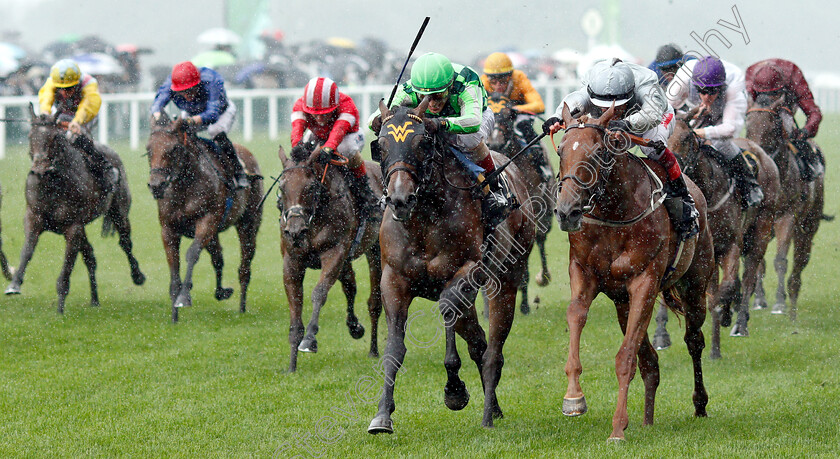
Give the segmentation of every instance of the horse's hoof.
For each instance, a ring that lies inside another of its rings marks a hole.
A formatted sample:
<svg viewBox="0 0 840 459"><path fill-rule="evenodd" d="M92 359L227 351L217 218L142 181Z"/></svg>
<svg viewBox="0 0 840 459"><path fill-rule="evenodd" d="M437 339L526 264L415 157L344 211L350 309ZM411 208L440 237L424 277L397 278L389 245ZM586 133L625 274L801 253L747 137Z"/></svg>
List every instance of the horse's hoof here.
<svg viewBox="0 0 840 459"><path fill-rule="evenodd" d="M563 402L562 411L564 415L569 416L578 416L582 415L587 412L588 408L585 400L585 396L582 396L578 398L564 398Z"/></svg>
<svg viewBox="0 0 840 459"><path fill-rule="evenodd" d="M91 301L90 306L91 307L100 307L100 305L99 301Z"/></svg>
<svg viewBox="0 0 840 459"><path fill-rule="evenodd" d="M714 349L710 351L709 358L713 360L718 360L722 358L720 351Z"/></svg>
<svg viewBox="0 0 840 459"><path fill-rule="evenodd" d="M612 436L607 439L607 443L610 444L617 445L624 444L626 440L622 437L618 437Z"/></svg>
<svg viewBox="0 0 840 459"><path fill-rule="evenodd" d="M761 298L755 298L754 303L753 310L760 310L767 309L768 305L765 299Z"/></svg>
<svg viewBox="0 0 840 459"><path fill-rule="evenodd" d="M142 285L145 283L146 277L142 272L138 271L137 273L132 273L132 280L135 285Z"/></svg>
<svg viewBox="0 0 840 459"><path fill-rule="evenodd" d="M298 347L298 350L302 352L317 353L317 340L313 338L314 339L309 339L305 338Z"/></svg>
<svg viewBox="0 0 840 459"><path fill-rule="evenodd" d="M732 320L732 312L731 308L727 306L728 307L716 307L717 311L720 316L720 322L721 326L726 327L730 327Z"/></svg>
<svg viewBox="0 0 840 459"><path fill-rule="evenodd" d="M365 333L365 329L362 325L357 322L352 322L352 323L348 321L347 325L350 334L353 339L359 339L363 337Z"/></svg>
<svg viewBox="0 0 840 459"><path fill-rule="evenodd" d="M655 350L659 351L667 349L671 346L670 336L666 334L662 335L655 335L652 343Z"/></svg>
<svg viewBox="0 0 840 459"><path fill-rule="evenodd" d="M385 415L374 417L368 428L368 433L373 434L378 434L382 433L393 434L393 424L391 419Z"/></svg>
<svg viewBox="0 0 840 459"><path fill-rule="evenodd" d="M531 309L529 305L528 304L523 302L520 307L520 312L521 310L522 315L526 315L530 314Z"/></svg>
<svg viewBox="0 0 840 459"><path fill-rule="evenodd" d="M780 315L785 314L785 311L786 307L785 303L776 303L773 307L771 313L772 314Z"/></svg>
<svg viewBox="0 0 840 459"><path fill-rule="evenodd" d="M191 297L189 296L179 296L176 300L173 307L178 308L189 307L192 305L191 302Z"/></svg>
<svg viewBox="0 0 840 459"><path fill-rule="evenodd" d="M535 281L538 286L542 287L547 286L550 282L551 278L550 273L544 272L541 270L537 275Z"/></svg>
<svg viewBox="0 0 840 459"><path fill-rule="evenodd" d="M215 298L219 301L227 300L231 297L233 293L233 289L231 288L217 288L215 291Z"/></svg>
<svg viewBox="0 0 840 459"><path fill-rule="evenodd" d="M20 290L20 286L14 286L10 285L5 291L6 296L7 295L17 295L21 293Z"/></svg>
<svg viewBox="0 0 840 459"><path fill-rule="evenodd" d="M746 326L740 326L736 323L731 330L730 335L732 337L747 337L750 335Z"/></svg>
<svg viewBox="0 0 840 459"><path fill-rule="evenodd" d="M454 388L450 388L449 384L446 385L444 391L444 400L445 404L450 410L457 411L461 410L467 406L470 398L470 396L463 381L459 381Z"/></svg>

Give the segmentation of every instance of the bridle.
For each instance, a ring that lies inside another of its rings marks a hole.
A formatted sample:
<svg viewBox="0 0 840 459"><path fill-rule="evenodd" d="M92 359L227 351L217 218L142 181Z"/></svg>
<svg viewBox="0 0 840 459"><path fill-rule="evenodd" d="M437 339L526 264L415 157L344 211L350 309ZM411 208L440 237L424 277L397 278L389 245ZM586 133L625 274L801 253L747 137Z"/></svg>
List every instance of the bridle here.
<svg viewBox="0 0 840 459"><path fill-rule="evenodd" d="M304 220L304 228L308 229L314 217L320 209L324 200L323 198L327 193L327 188L324 182L326 175L326 167L323 176L321 180L315 180L316 186L315 205L309 213L303 205L295 205L281 211L280 224L284 226L293 218L300 218ZM310 171L316 178L319 172L309 164L299 164L285 167L278 178L278 180L289 171L302 169ZM282 198L280 195L280 188L278 188L277 194L279 206L282 206Z"/></svg>
<svg viewBox="0 0 840 459"><path fill-rule="evenodd" d="M602 148L600 157L598 163L598 168L594 171L597 177L594 189L590 192L589 201L581 207L584 213L588 213L592 211L603 193L609 176L612 170L612 166L615 162L609 155L608 148ZM572 180L579 187L584 189L591 187L592 184L586 182L580 178L574 173L565 175L558 179L558 196L562 188L563 184L566 180ZM573 129L591 128L595 129L605 136L609 133L604 127L598 124L586 123L580 123L576 124L571 124L565 128L566 132ZM579 164L590 164L584 161L575 164L574 170L577 170Z"/></svg>

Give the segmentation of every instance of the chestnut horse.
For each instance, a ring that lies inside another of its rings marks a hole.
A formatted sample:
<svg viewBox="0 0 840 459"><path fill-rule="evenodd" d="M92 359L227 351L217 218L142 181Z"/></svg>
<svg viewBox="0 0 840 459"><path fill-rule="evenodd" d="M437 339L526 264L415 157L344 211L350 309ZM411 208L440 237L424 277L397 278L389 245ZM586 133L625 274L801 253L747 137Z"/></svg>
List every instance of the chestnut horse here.
<svg viewBox="0 0 840 459"><path fill-rule="evenodd" d="M802 178L797 160L788 142L788 132L784 129L779 110L785 110L783 97L775 100L766 95L759 95L753 105L747 112L747 138L760 145L773 159L778 167L782 193L780 193L776 208L775 223L775 236L777 240L777 250L774 266L778 279L776 301L772 313L784 314L786 297L785 286L785 277L788 267L787 254L793 241L793 266L787 285L788 292L790 296L790 317L792 321L796 320L798 298L801 286L801 275L810 258L813 240L823 215L824 199L824 174L819 174L813 182L805 182ZM764 265L762 264L757 282L755 303L758 309L767 306L764 294L763 283Z"/></svg>
<svg viewBox="0 0 840 459"><path fill-rule="evenodd" d="M385 352L382 362L385 382L377 412L368 429L371 434L393 432L391 415L395 409L394 396L395 378L406 354L405 338L415 343L409 325L409 306L414 298L419 297L437 301L445 326L446 353L444 363L448 378L444 391L445 405L452 410L464 409L469 400L469 394L458 374L462 362L456 348L456 332L466 341L470 357L478 367L485 395L482 425L491 428L495 419L503 416L495 394L504 361L502 349L515 315L517 290L523 278L535 234L535 226L525 183L514 164L503 173L521 207L515 210L491 233L485 234L481 216L481 202L472 196L473 179L467 177L456 155L439 135L427 135L423 122L430 98L424 99L414 110L403 106L390 110L380 101L382 125L378 141L381 151L387 206L380 230L383 269L381 286L388 330ZM474 304L478 289L483 287L489 293L489 339L479 323ZM505 161L505 156L493 153L497 165Z"/></svg>
<svg viewBox="0 0 840 459"><path fill-rule="evenodd" d="M545 286L549 284L551 277L547 262L545 242L552 225L553 218L551 210L554 206L554 190L556 185L552 169L552 178L545 182L527 152L518 156L514 161L525 181L529 192L532 206L537 217L536 224L536 244L539 250L541 269L537 274L536 279L537 286ZM514 128L516 114L504 109L513 107L510 100L500 93L493 93L489 95L490 106L495 116L495 123L494 128L487 142L489 148L510 157L518 153L525 144L517 138ZM530 310L528 299L527 287L530 274L527 270L521 289L523 297L520 309L523 314L528 314ZM547 155L544 147L537 146L543 155ZM546 160L545 164L550 166L550 162Z"/></svg>
<svg viewBox="0 0 840 459"><path fill-rule="evenodd" d="M251 262L255 253L256 237L261 221L262 180L257 162L251 153L241 145L236 145L236 150L249 176L250 187L234 192L230 191L222 168L211 151L210 142L198 138L184 118L171 123L164 113L159 120L151 122L152 128L147 145L150 168L149 188L158 205L161 234L170 272L171 317L173 322L178 322L179 308L192 305L191 293L193 269L202 250L207 248L216 274L215 298L220 301L230 297L234 290L222 286L222 271L224 262L218 234L231 226L236 227L239 238L241 258L239 268L240 296L240 312L245 312L247 290L251 274ZM186 253L187 269L182 283L180 275L180 245L182 236L194 239Z"/></svg>
<svg viewBox="0 0 840 459"><path fill-rule="evenodd" d="M657 295L661 292L670 308L686 317L685 341L693 363L695 416L706 416L707 393L704 386L701 363L704 340L701 328L706 316L706 291L713 267L713 246L705 215L705 198L691 180L686 181L700 214L698 221L701 232L681 244L665 209L661 206L663 169L652 161L644 160L626 152L627 145L614 144L613 136L605 127L615 114L612 107L597 119L583 118L574 121L566 104L562 112L566 132L558 149L561 179L555 212L562 230L569 232L571 301L567 311L570 344L568 359L565 367L568 383L562 410L566 416L579 416L588 410L579 379L582 371L579 353L581 335L592 301L603 291L615 304L624 338L615 359L619 391L610 440L621 441L628 423L627 406L630 381L634 378L637 358L645 388L644 425L653 424L655 395L659 380L658 357L648 338L647 332Z"/></svg>
<svg viewBox="0 0 840 459"><path fill-rule="evenodd" d="M352 261L364 253L367 258L371 285L368 306L371 322L371 341L369 354L373 357L378 356L377 336L381 304L380 286L381 268L378 221L361 221L357 218L347 181L349 172L338 159L325 166L314 160L321 152L320 146L311 152L303 151L301 157L287 158L281 146L278 153L284 169L279 182L278 208L281 214L283 269L283 281L289 304L290 318L289 341L291 350L289 372L296 371L298 351L317 353L316 337L320 312L326 301L328 292L338 279L347 300L347 325L351 336L355 339L363 338L364 330L354 312L356 285ZM304 276L307 269L321 269L320 277L312 293L313 312L304 337L302 317ZM372 190L381 195L381 175L376 164L367 162L368 181Z"/></svg>
<svg viewBox="0 0 840 459"><path fill-rule="evenodd" d="M91 306L99 306L98 289L95 274L97 265L93 250L85 231L85 225L103 214L102 235L107 236L116 231L119 235L119 244L128 257L132 281L137 285L141 285L146 281L132 252L131 227L128 217L131 201L125 170L119 156L110 148L97 144L96 148L104 150L110 161L119 171L119 179L113 192L105 195L85 162L84 153L72 146L67 137L67 131L50 115L36 115L30 104L31 126L29 137L32 164L26 182L26 212L24 222L25 242L21 252L20 263L5 294L19 294L25 271L41 235L45 230L64 235L66 243L63 266L56 285L58 296L58 312L63 314L66 296L69 292L70 275L80 252L88 271L91 290Z"/></svg>
<svg viewBox="0 0 840 459"><path fill-rule="evenodd" d="M2 275L8 280L12 280L12 273L13 269L10 269L7 259L2 249L2 238L0 235L0 270L2 270ZM2 201L2 190L0 190L0 201ZM1 229L0 232L1 235Z"/></svg>
<svg viewBox="0 0 840 459"><path fill-rule="evenodd" d="M740 193L734 181L719 162L699 146L701 140L682 119L675 122L675 130L669 140L669 147L679 158L685 172L698 186L710 204L707 213L714 244L715 264L722 272L722 279L718 282L718 274L713 274L709 290L712 299L709 308L713 322L712 344L709 357L715 359L720 358L720 325L729 326L731 322L730 304L734 303L739 316L731 332L731 336L748 336L747 323L749 315L749 300L754 292L758 267L763 258L772 235L775 205L779 192L778 170L774 162L758 145L745 139L735 139L735 143L741 148L752 153L758 161L757 179L764 192L764 198L759 206L742 210ZM657 350L667 348L671 341L665 326L667 322L667 309L663 305L656 316L657 327L652 344ZM743 282L739 281L740 259L744 256Z"/></svg>

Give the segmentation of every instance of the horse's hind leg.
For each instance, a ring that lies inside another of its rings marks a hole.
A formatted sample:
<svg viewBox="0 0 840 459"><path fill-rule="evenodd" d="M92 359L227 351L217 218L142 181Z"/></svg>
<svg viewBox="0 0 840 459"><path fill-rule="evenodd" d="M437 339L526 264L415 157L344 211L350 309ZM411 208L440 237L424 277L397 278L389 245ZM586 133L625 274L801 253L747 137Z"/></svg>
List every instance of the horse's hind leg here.
<svg viewBox="0 0 840 459"><path fill-rule="evenodd" d="M766 264L763 256L759 263L756 271L754 295L753 310L759 310L766 309L768 306L763 282L766 272Z"/></svg>
<svg viewBox="0 0 840 459"><path fill-rule="evenodd" d="M83 227L82 226L80 248L84 263L88 271L91 291L91 297L90 306L99 306L100 304L98 296L98 288L95 274L96 274L97 263L94 254L93 248L89 242Z"/></svg>
<svg viewBox="0 0 840 459"><path fill-rule="evenodd" d="M145 282L146 278L140 269L139 264L133 253L133 244L131 238L131 226L128 217L128 213L127 208L124 212L118 205L118 200L114 198L114 204L109 211L107 218L110 218L119 236L119 245L126 255L129 263L132 281L136 285L141 285Z"/></svg>
<svg viewBox="0 0 840 459"><path fill-rule="evenodd" d="M261 215L261 211L254 211L249 213L247 219L238 226L237 230L240 243L240 254L241 258L238 272L240 285L240 312L244 313L246 310L247 292L251 277L251 266L256 247L256 237L260 222Z"/></svg>
<svg viewBox="0 0 840 459"><path fill-rule="evenodd" d="M551 278L551 274L549 270L545 245L547 235L547 231L543 232L538 229L535 240L539 253L541 264L541 270L537 273L535 281L537 285L542 287L549 285ZM548 211L548 224L551 225L552 214Z"/></svg>
<svg viewBox="0 0 840 459"><path fill-rule="evenodd" d="M2 237L0 237L0 269L2 269L2 273L4 277L8 280L12 280L12 271L8 265L8 261L2 249Z"/></svg>
<svg viewBox="0 0 840 459"><path fill-rule="evenodd" d="M382 270L381 267L381 257L378 243L374 243L366 256L368 261L370 284L370 295L368 301L368 307L371 323L371 340L369 356L374 357L378 357L378 323L382 310L382 302L380 286Z"/></svg>
<svg viewBox="0 0 840 459"><path fill-rule="evenodd" d="M355 299L357 291L354 270L353 272L351 261L347 260L342 269L339 279L342 289L347 301L346 318L346 324L350 334L353 339L361 339L364 335L364 328L359 322L354 310Z"/></svg>
<svg viewBox="0 0 840 459"><path fill-rule="evenodd" d="M663 302L659 302L659 308L655 320L657 326L654 334L653 345L656 350L663 350L669 348L672 344L668 331L667 333L668 312L668 308Z"/></svg>
<svg viewBox="0 0 840 459"><path fill-rule="evenodd" d="M219 238L217 233L207 244L206 248L211 258L211 262L215 272L216 279L215 298L219 301L225 300L231 297L233 290L232 288L226 288L222 286L222 281L224 262L224 258Z"/></svg>
<svg viewBox="0 0 840 459"><path fill-rule="evenodd" d="M706 417L706 406L708 402L708 396L703 382L702 365L702 352L705 346L705 340L702 330L702 326L705 320L706 309L705 286L700 282L687 288L682 298L686 309L686 324L685 341L690 355L692 359L694 380L694 390L692 398L695 408L695 416Z"/></svg>
<svg viewBox="0 0 840 459"><path fill-rule="evenodd" d="M58 312L63 314L66 297L69 293L70 279L70 275L75 264L76 259L81 248L84 235L82 224L74 224L67 228L64 233L66 245L65 250L65 257L63 265L56 284L56 288L58 296Z"/></svg>
<svg viewBox="0 0 840 459"><path fill-rule="evenodd" d="M5 295L20 294L20 289L23 282L25 272L28 264L32 257L40 235L43 231L43 222L28 210L27 211L24 222L25 240L21 253L18 268L13 275L10 283L5 291Z"/></svg>

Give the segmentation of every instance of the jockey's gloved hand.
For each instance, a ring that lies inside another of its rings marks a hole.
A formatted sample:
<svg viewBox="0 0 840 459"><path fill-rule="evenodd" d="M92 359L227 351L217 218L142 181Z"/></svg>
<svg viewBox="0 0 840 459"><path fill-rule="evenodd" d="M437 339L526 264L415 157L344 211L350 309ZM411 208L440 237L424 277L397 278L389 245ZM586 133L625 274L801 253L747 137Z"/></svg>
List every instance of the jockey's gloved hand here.
<svg viewBox="0 0 840 459"><path fill-rule="evenodd" d="M808 132L804 129L800 128L801 129L795 129L792 133L791 137L795 140L806 140L809 136Z"/></svg>
<svg viewBox="0 0 840 459"><path fill-rule="evenodd" d="M542 130L543 134L547 135L551 134L550 130L551 126L552 126L557 123L561 123L562 124L559 118L553 116L548 119L542 124Z"/></svg>
<svg viewBox="0 0 840 459"><path fill-rule="evenodd" d="M371 121L371 130L378 136L380 132L382 126L382 122L381 115L376 117Z"/></svg>
<svg viewBox="0 0 840 459"><path fill-rule="evenodd" d="M430 133L434 133L439 130L446 131L448 126L448 122L443 118L427 118L423 120L423 121L426 132Z"/></svg>
<svg viewBox="0 0 840 459"><path fill-rule="evenodd" d="M316 160L319 163L324 165L328 163L332 157L334 150L328 147L324 147L326 148L322 148Z"/></svg>
<svg viewBox="0 0 840 459"><path fill-rule="evenodd" d="M629 133L633 132L631 127L628 121L623 119L613 120L609 121L608 126L608 130L613 131L621 131Z"/></svg>
<svg viewBox="0 0 840 459"><path fill-rule="evenodd" d="M664 142L660 140L649 140L647 146L651 148L652 148L659 154L665 151L666 147L667 148Z"/></svg>

